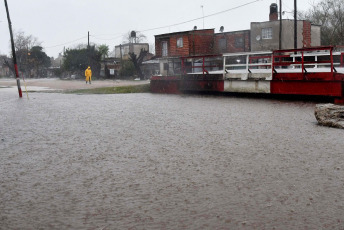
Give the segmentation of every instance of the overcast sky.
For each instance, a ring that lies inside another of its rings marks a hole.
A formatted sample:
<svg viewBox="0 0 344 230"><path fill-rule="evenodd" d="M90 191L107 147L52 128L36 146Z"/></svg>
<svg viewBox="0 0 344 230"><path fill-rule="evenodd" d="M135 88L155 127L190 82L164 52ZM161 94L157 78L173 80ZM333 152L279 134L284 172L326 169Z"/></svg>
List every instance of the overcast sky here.
<svg viewBox="0 0 344 230"><path fill-rule="evenodd" d="M107 44L111 51L115 46L123 42L123 35L132 30L142 31L147 37L148 43L154 44L154 35L166 33L191 30L195 26L202 30L204 17L204 28L215 28L215 33L219 31L220 26L224 26L225 32L250 29L250 22L256 22L269 21L269 7L271 3L279 3L279 0L178 0L171 1L159 0L127 0L123 1L115 0L7 0L9 7L13 30L22 31L27 35L32 35L39 40L48 56L57 57L58 53L62 52L64 47L74 47L79 43L87 44L87 33L90 32L90 42L97 44ZM9 33L4 3L3 0L0 4L0 54L10 54ZM306 10L321 0L297 0L298 10ZM282 0L282 11L292 12L294 7L294 0ZM292 13L285 13L283 18L293 19ZM178 24L198 18L201 19L182 24ZM223 11L227 12L215 14ZM217 15L207 17L213 14Z"/></svg>

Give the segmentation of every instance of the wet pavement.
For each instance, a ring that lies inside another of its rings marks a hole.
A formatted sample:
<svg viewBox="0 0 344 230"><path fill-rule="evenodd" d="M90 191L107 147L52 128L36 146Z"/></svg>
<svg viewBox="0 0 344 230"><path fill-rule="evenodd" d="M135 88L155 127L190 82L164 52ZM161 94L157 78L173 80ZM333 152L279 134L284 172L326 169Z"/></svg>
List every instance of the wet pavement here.
<svg viewBox="0 0 344 230"><path fill-rule="evenodd" d="M139 94L97 95L78 95L47 93L29 93L30 100L18 98L16 89L0 89L0 229L205 229L344 229L344 130L318 126L314 114L315 103L282 101L266 99L212 96Z"/></svg>

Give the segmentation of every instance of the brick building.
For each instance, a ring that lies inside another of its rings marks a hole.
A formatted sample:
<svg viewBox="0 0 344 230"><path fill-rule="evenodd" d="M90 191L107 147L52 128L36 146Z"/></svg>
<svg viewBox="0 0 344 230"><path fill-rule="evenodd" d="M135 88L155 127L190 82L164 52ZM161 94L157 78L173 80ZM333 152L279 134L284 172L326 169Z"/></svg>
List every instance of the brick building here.
<svg viewBox="0 0 344 230"><path fill-rule="evenodd" d="M181 70L181 62L180 57L195 56L206 55L214 53L214 29L207 29L203 30L196 30L188 31L157 35L155 37L155 45L156 57L159 58L160 64L160 73L163 75L175 74L179 74Z"/></svg>
<svg viewBox="0 0 344 230"><path fill-rule="evenodd" d="M204 55L208 54L213 53L214 29L208 29L204 30L196 30L180 32L172 33L167 34L155 35L155 48L157 57L170 57L191 56Z"/></svg>
<svg viewBox="0 0 344 230"><path fill-rule="evenodd" d="M187 31L156 35L155 38L155 46L156 56L160 63L160 75L180 74L181 64L180 57L210 55L214 55L228 53L253 52L260 51L269 51L279 49L279 40L280 22L278 19L278 11L277 4L274 3L270 5L269 21L265 22L252 22L250 26L250 30L246 30L230 32L223 32L223 26L220 33L214 33L214 29L208 29ZM311 22L304 20L297 20L297 44L298 48L320 46L320 26L311 24ZM290 49L294 48L294 20L283 19L282 22L282 34L281 41L282 49Z"/></svg>
<svg viewBox="0 0 344 230"><path fill-rule="evenodd" d="M224 32L218 33L214 35L214 52L217 53L228 53L243 52L247 52L251 50L250 43L250 30L242 30L244 31Z"/></svg>

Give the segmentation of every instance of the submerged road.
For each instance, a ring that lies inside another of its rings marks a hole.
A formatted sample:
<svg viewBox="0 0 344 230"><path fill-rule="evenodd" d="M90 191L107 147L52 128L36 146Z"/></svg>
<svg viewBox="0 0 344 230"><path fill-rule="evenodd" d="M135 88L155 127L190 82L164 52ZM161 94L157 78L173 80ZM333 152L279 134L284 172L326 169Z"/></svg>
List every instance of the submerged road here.
<svg viewBox="0 0 344 230"><path fill-rule="evenodd" d="M19 99L15 88L8 89L0 88L0 229L205 229L344 229L344 135L343 130L319 126L314 116L315 103L280 101L276 100L213 96L134 94L110 95L78 95L47 93L30 93L30 101L24 97Z"/></svg>

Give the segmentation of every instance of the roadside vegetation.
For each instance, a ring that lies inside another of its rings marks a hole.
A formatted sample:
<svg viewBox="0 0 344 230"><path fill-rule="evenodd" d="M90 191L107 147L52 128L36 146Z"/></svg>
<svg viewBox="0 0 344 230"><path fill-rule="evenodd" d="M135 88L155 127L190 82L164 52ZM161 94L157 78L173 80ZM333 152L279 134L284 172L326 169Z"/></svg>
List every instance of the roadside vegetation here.
<svg viewBox="0 0 344 230"><path fill-rule="evenodd" d="M138 93L149 93L150 91L150 86L149 84L146 84L142 85L123 86L113 87L108 87L89 89L83 89L71 90L65 91L65 93L74 94L119 94Z"/></svg>

